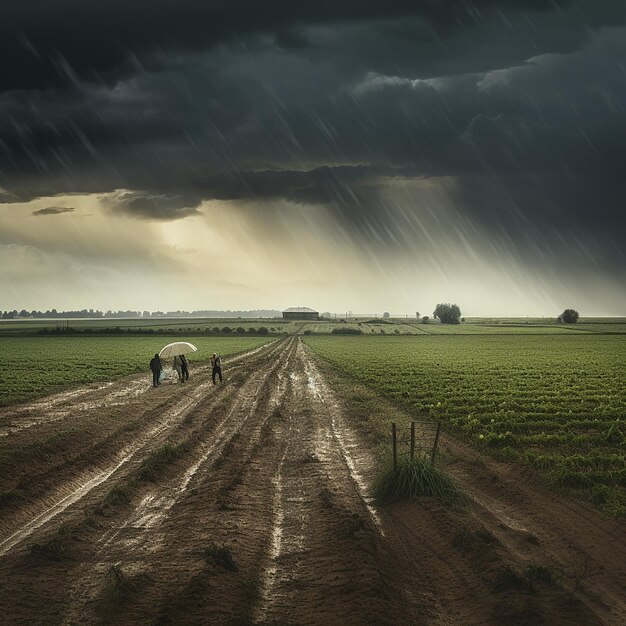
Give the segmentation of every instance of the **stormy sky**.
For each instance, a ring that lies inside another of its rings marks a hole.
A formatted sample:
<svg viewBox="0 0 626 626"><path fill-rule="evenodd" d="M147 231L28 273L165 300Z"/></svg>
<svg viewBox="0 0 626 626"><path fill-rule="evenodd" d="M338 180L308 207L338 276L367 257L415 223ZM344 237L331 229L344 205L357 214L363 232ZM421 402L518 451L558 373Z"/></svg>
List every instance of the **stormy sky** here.
<svg viewBox="0 0 626 626"><path fill-rule="evenodd" d="M323 311L430 313L437 302L457 302L466 315L552 315L572 306L585 315L626 315L626 4L622 0L326 1L315 2L162 0L2 0L0 12L0 308L247 309L307 305Z"/></svg>

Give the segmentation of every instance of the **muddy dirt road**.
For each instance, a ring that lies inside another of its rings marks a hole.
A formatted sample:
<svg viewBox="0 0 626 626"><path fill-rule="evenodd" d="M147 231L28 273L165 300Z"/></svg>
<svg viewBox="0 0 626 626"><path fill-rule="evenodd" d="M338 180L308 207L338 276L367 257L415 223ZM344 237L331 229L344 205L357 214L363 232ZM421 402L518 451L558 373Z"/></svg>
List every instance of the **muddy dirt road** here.
<svg viewBox="0 0 626 626"><path fill-rule="evenodd" d="M469 507L454 511L431 500L379 509L369 496L376 459L356 430L358 409L337 391L297 337L290 337L225 362L225 384L212 386L207 369L197 368L188 384L150 388L146 377L132 377L1 411L0 416L0 612L5 623L75 623L153 624L209 623L316 624L389 623L439 624L500 623L621 623L624 528L589 511L575 511L558 544L557 500L547 514L532 510L525 528L520 525L525 506L537 506L538 490L515 495L512 478L457 444L449 466L473 499ZM530 563L555 567L578 549L584 550L588 571L559 586L537 579L532 589L502 576L505 571L521 571ZM594 569L601 558L607 560L604 572ZM582 523L586 537L577 537ZM603 545L594 548L594 535Z"/></svg>

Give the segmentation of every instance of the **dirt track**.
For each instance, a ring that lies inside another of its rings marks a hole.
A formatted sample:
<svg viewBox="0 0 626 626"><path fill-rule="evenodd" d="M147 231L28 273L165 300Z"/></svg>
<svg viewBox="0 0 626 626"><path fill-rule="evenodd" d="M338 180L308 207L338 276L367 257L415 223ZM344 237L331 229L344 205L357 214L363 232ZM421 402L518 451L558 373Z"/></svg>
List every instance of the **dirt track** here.
<svg viewBox="0 0 626 626"><path fill-rule="evenodd" d="M336 392L297 338L291 337L225 363L225 384L213 387L206 368L196 368L188 385L172 385L153 390L145 377L130 377L110 384L75 391L0 412L0 493L7 494L0 508L0 613L6 622L41 623L365 623L472 624L497 623L623 623L626 554L624 524L607 520L584 506L548 495L530 477L520 486L519 474L508 466L484 459L458 442L446 440L451 470L473 499L468 510L452 510L431 500L379 509L367 497L376 459L351 426L358 410ZM533 562L564 572L560 588L537 582L534 590L498 585L497 571L505 565L519 570Z"/></svg>

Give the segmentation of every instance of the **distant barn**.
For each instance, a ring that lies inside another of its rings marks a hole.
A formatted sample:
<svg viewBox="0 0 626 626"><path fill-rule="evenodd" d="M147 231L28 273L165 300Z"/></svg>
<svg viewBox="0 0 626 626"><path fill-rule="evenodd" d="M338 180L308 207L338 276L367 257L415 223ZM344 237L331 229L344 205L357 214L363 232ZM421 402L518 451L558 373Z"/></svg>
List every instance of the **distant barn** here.
<svg viewBox="0 0 626 626"><path fill-rule="evenodd" d="M305 307L292 307L287 309L282 313L283 319L290 320L319 320L319 313L311 308Z"/></svg>

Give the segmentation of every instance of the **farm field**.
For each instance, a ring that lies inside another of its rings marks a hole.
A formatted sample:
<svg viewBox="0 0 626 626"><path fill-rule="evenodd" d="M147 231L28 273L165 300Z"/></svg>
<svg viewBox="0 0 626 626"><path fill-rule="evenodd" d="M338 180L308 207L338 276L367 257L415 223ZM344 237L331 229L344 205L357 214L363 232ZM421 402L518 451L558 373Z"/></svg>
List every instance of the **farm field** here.
<svg viewBox="0 0 626 626"><path fill-rule="evenodd" d="M626 516L626 336L589 335L577 333L571 335L535 336L454 336L450 335L411 337L306 337L307 344L336 367L407 408L416 417L443 421L448 428L466 434L474 443L495 453L501 458L522 460L539 468L552 483L571 490L613 515Z"/></svg>
<svg viewBox="0 0 626 626"><path fill-rule="evenodd" d="M181 340L180 336L159 335L155 337L130 336L126 337L80 336L40 337L0 336L0 406L46 394L70 386L108 380L137 372L145 372L148 378L149 370L148 365L151 357L168 343ZM190 363L209 360L214 351L226 356L257 347L272 340L266 337L248 336L218 337L191 336L184 338L195 344L199 351L188 356Z"/></svg>
<svg viewBox="0 0 626 626"><path fill-rule="evenodd" d="M375 346L374 361L380 366L381 346L483 342L484 337L322 337L294 335L273 340L256 337L219 338L220 352L245 350L225 359L224 384L212 385L208 365L196 360L189 383L152 387L147 375L114 376L100 384L76 385L52 396L0 408L0 612L8 623L259 623L395 623L458 624L525 623L529 615L538 623L618 624L626 609L622 586L626 573L626 534L623 523L531 481L520 481L519 466L494 459L466 443L444 434L441 461L467 499L465 504L449 505L431 496L389 505L372 499L383 441L366 433L368 424L382 414L406 422L414 414L340 373L305 345L330 342L347 354L358 355L357 346ZM151 354L154 337L29 337L2 339L44 346L53 358L60 346L92 342L123 354L122 345ZM218 338L190 338L207 354L218 344ZM528 340L500 336L496 341ZM432 350L431 364L442 357Z"/></svg>
<svg viewBox="0 0 626 626"><path fill-rule="evenodd" d="M166 319L162 318L51 319L30 319L0 320L0 336L76 334L180 334L201 334L223 336L253 334L263 334L279 336L287 334L331 334L348 329L355 333L393 335L452 334L558 334L580 333L626 334L626 320L622 318L581 318L577 324L557 324L554 320L517 318L467 318L466 322L456 325L445 325L431 319L426 324L414 319L396 318L388 320L368 318L351 318L347 320L327 319L316 321L288 321L281 319L174 318Z"/></svg>
<svg viewBox="0 0 626 626"><path fill-rule="evenodd" d="M215 318L107 318L82 319L26 319L0 320L0 336L29 333L54 333L59 330L64 331L68 328L78 332L125 332L166 333L171 332L223 334L237 333L238 329L243 329L244 333L256 332L261 328L265 328L268 334L281 334L298 328L300 324L279 319Z"/></svg>

